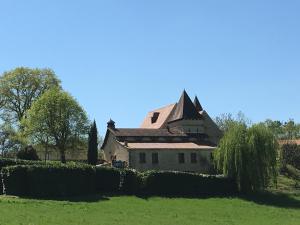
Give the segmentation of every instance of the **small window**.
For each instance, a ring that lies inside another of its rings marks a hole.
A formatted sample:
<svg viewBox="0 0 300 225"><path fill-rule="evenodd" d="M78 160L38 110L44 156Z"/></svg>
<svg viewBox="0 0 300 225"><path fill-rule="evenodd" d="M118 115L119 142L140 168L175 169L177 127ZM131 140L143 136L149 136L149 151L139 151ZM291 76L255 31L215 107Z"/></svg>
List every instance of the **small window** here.
<svg viewBox="0 0 300 225"><path fill-rule="evenodd" d="M159 112L154 112L152 118L151 117L151 122L152 124L157 122L158 119L160 114Z"/></svg>
<svg viewBox="0 0 300 225"><path fill-rule="evenodd" d="M146 162L146 154L144 153L140 153L139 156L139 160L141 164L147 163Z"/></svg>
<svg viewBox="0 0 300 225"><path fill-rule="evenodd" d="M152 153L152 164L158 164L158 162L159 164L158 153Z"/></svg>
<svg viewBox="0 0 300 225"><path fill-rule="evenodd" d="M197 163L197 154L195 153L191 153L191 163Z"/></svg>
<svg viewBox="0 0 300 225"><path fill-rule="evenodd" d="M180 164L186 163L185 162L185 157L184 153L179 153L178 156L178 160Z"/></svg>

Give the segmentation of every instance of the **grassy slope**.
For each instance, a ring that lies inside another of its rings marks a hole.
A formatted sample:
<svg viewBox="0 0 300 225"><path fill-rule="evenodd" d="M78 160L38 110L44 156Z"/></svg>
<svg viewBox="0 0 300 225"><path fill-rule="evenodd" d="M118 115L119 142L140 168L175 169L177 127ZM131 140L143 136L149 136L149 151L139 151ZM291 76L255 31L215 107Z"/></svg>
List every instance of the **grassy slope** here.
<svg viewBox="0 0 300 225"><path fill-rule="evenodd" d="M300 206L297 202L291 203L286 202L283 206L277 205L264 205L266 202L244 200L241 198L219 198L197 199L171 199L157 198L143 199L135 197L114 197L107 199L89 199L95 202L46 201L11 198L7 197L0 197L0 224L3 225L28 225L41 224L45 225L52 224L58 225L60 224L71 225L87 224L91 225L96 224L120 224L124 225L129 224L136 225L149 224L171 225L198 224L236 224L240 225L253 224L291 225L293 224L298 225L300 220Z"/></svg>

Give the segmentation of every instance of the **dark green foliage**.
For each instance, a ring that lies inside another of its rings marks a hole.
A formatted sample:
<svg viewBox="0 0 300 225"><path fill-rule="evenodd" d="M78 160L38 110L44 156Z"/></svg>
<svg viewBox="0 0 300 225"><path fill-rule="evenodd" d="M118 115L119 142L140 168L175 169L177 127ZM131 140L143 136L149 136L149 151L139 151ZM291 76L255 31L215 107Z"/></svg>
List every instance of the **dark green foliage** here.
<svg viewBox="0 0 300 225"><path fill-rule="evenodd" d="M213 195L224 195L233 194L237 192L237 187L235 182L233 179L229 179L222 176L211 176L196 174L177 172L159 172L155 171L153 172L149 172L145 174L144 187L144 192L151 195L172 196L190 196Z"/></svg>
<svg viewBox="0 0 300 225"><path fill-rule="evenodd" d="M236 183L233 179L229 179L222 176L209 176L197 174L174 172L163 172L153 171L142 173L127 169L122 170L111 168L98 168L87 165L69 164L59 164L36 165L26 165L12 166L3 168L1 174L5 190L5 194L21 196L40 197L52 198L53 197L63 197L88 195L96 193L103 194L115 194L120 193L133 195L134 194L156 195L169 196L192 196L215 195L224 195L236 193L237 189Z"/></svg>
<svg viewBox="0 0 300 225"><path fill-rule="evenodd" d="M281 159L283 166L284 167L289 164L293 166L298 169L300 169L300 146L299 146L296 144L284 144L281 148Z"/></svg>
<svg viewBox="0 0 300 225"><path fill-rule="evenodd" d="M62 197L95 194L95 172L94 168L87 166L77 167L79 166L59 165L48 165L38 166L35 165L31 166L21 166L7 167L2 169L2 175L5 193L10 195L38 197Z"/></svg>
<svg viewBox="0 0 300 225"><path fill-rule="evenodd" d="M121 191L126 194L139 194L141 191L143 183L142 174L135 171L136 170L128 169L124 169L121 173L122 179L121 177L122 182L121 187Z"/></svg>
<svg viewBox="0 0 300 225"><path fill-rule="evenodd" d="M120 185L120 170L112 168L101 167L97 167L96 170L96 187L97 193L115 193L119 191Z"/></svg>
<svg viewBox="0 0 300 225"><path fill-rule="evenodd" d="M95 182L94 175L95 173L94 168L86 166L67 166L34 166L28 167L27 172L28 182L29 186L28 191L29 196L42 197L62 197L84 195L95 194Z"/></svg>
<svg viewBox="0 0 300 225"><path fill-rule="evenodd" d="M96 122L94 121L91 127L89 132L88 143L88 163L92 165L96 165L98 161L98 136Z"/></svg>
<svg viewBox="0 0 300 225"><path fill-rule="evenodd" d="M39 160L39 158L35 149L31 146L26 146L24 149L20 150L17 154L17 158L23 160L30 160L35 161Z"/></svg>
<svg viewBox="0 0 300 225"><path fill-rule="evenodd" d="M27 195L28 191L27 174L27 167L25 166L13 166L11 167L6 167L1 170L1 174L3 189L2 188L3 192L7 195L11 195L22 196Z"/></svg>

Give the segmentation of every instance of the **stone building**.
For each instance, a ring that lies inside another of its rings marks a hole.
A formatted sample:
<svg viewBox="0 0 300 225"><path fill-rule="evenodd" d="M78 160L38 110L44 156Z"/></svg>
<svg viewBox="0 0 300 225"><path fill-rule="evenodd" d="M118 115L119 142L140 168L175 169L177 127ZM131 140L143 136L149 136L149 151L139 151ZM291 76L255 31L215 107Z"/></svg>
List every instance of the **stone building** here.
<svg viewBox="0 0 300 225"><path fill-rule="evenodd" d="M113 164L117 162L140 171L151 170L159 170L195 172L207 173L211 167L211 156L217 145L222 135L221 131L207 113L202 107L196 96L193 104L185 90L177 104L172 104L162 108L154 110L148 113L140 128L117 128L114 121L110 120L108 123L107 131L102 148L107 162Z"/></svg>

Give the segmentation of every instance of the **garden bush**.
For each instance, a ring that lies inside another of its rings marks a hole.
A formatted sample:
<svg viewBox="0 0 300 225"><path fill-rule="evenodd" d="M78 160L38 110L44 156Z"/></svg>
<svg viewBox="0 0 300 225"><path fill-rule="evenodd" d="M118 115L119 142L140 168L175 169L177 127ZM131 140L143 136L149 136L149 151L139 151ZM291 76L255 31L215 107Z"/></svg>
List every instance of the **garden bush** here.
<svg viewBox="0 0 300 225"><path fill-rule="evenodd" d="M298 169L300 169L300 146L299 146L296 144L284 144L281 148L281 160L283 167L284 167L289 164Z"/></svg>
<svg viewBox="0 0 300 225"><path fill-rule="evenodd" d="M120 187L120 170L112 168L106 167L96 167L96 189L97 193L115 193L119 191Z"/></svg>
<svg viewBox="0 0 300 225"><path fill-rule="evenodd" d="M25 160L29 160L38 161L39 159L39 158L35 149L31 146L26 146L24 149L20 150L17 154L17 158L20 159Z"/></svg>
<svg viewBox="0 0 300 225"><path fill-rule="evenodd" d="M143 184L143 179L142 173L138 173L137 171L130 169L123 169L121 173L121 192L125 193L126 194L138 194L141 192Z"/></svg>
<svg viewBox="0 0 300 225"><path fill-rule="evenodd" d="M7 167L2 169L2 175L5 193L5 194L10 195L38 197L63 197L94 194L95 192L95 171L93 167L85 166L77 167L79 166L57 165L34 165L30 166L19 166Z"/></svg>
<svg viewBox="0 0 300 225"><path fill-rule="evenodd" d="M9 167L6 167L1 170L1 178L2 182L1 183L1 187L3 191L6 195L11 195L22 196L27 195L28 191L27 174L27 167L25 166L13 166Z"/></svg>
<svg viewBox="0 0 300 225"><path fill-rule="evenodd" d="M154 195L171 196L188 196L211 195L223 195L232 194L237 192L237 186L235 181L231 179L220 176L214 176L195 174L190 173L174 172L165 172L151 171L145 174L145 188L144 190L146 194Z"/></svg>

